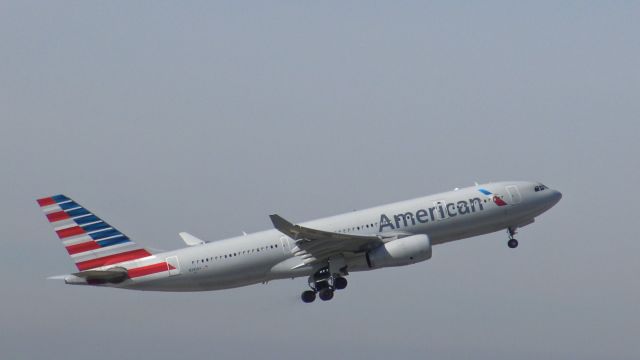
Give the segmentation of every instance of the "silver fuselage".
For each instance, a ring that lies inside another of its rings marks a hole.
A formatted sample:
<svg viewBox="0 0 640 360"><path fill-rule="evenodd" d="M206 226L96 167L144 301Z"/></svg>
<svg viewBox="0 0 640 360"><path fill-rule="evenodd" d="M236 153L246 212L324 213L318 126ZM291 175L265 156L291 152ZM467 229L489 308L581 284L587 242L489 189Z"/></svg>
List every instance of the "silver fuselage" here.
<svg viewBox="0 0 640 360"><path fill-rule="evenodd" d="M358 235L379 235L387 241L410 235L425 234L436 245L511 228L521 227L533 222L535 217L545 212L560 200L561 194L553 189L537 190L541 183L516 181L484 184L400 202L393 203L306 222L299 225L314 229ZM299 267L301 260L290 252L295 245L292 239L273 229L156 254L151 257L132 261L129 267L138 267L161 260L169 262L177 269L135 279L129 279L121 283L112 285L99 285L119 288L156 291L204 291L237 287L280 279L308 276L318 270L320 264ZM359 271L370 270L360 254L345 254L349 271ZM506 204L501 206L493 200L498 195ZM483 194L480 189L487 190L491 195Z"/></svg>

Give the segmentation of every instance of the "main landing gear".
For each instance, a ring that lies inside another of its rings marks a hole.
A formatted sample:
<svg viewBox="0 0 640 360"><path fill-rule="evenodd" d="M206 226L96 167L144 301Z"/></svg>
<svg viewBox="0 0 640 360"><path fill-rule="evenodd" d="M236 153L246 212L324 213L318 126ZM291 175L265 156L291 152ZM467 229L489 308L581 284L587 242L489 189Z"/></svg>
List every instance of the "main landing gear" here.
<svg viewBox="0 0 640 360"><path fill-rule="evenodd" d="M506 229L509 235L509 239L507 243L508 247L513 249L518 247L518 240L514 238L514 237L517 232L517 228L514 227L510 227Z"/></svg>
<svg viewBox="0 0 640 360"><path fill-rule="evenodd" d="M316 294L323 301L327 301L333 298L335 290L341 290L346 288L348 282L346 278L339 274L331 275L328 268L323 268L309 277L309 287L312 288L301 293L301 300L306 303L310 303L316 300Z"/></svg>

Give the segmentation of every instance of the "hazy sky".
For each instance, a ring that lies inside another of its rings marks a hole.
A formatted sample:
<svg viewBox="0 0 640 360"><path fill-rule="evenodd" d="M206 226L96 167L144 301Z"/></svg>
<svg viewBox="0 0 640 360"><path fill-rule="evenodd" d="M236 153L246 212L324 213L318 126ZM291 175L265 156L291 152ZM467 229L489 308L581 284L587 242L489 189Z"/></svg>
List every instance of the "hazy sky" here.
<svg viewBox="0 0 640 360"><path fill-rule="evenodd" d="M435 359L640 359L640 241L637 230L640 136L640 2L461 2L122 2L0 1L0 155L2 194L0 344L3 359L246 359L394 358ZM147 248L173 249L184 245L176 234L186 230L209 241L269 228L272 211L298 222L490 180L539 180L565 194L561 203L519 233L520 248L509 250L502 232L435 247L432 260L409 267L351 274L349 288L327 303L302 304L298 299L307 279L285 280L233 290L187 294L151 293L68 286L45 277L72 272L75 268L33 199L61 192L75 198Z"/></svg>

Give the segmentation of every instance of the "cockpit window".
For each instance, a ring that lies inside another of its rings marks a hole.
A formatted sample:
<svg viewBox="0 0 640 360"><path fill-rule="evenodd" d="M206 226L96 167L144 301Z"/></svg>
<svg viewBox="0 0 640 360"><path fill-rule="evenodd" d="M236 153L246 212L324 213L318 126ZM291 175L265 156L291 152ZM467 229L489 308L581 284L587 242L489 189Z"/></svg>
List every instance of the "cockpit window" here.
<svg viewBox="0 0 640 360"><path fill-rule="evenodd" d="M536 188L534 188L535 192L543 191L544 190L549 189L548 187L542 184L539 185L534 187Z"/></svg>

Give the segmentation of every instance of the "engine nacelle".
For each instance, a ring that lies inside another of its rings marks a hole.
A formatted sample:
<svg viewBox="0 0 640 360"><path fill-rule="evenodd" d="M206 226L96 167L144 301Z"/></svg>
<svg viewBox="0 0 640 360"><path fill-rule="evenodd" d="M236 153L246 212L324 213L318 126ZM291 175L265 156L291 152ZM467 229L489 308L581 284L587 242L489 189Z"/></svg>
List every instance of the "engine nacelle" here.
<svg viewBox="0 0 640 360"><path fill-rule="evenodd" d="M423 261L431 258L432 254L432 249L430 239L425 235L415 235L393 240L369 251L366 255L367 265L371 268L377 268L399 266L407 265Z"/></svg>

